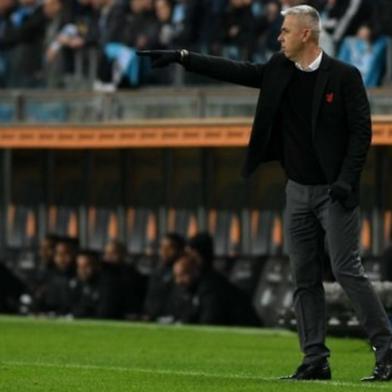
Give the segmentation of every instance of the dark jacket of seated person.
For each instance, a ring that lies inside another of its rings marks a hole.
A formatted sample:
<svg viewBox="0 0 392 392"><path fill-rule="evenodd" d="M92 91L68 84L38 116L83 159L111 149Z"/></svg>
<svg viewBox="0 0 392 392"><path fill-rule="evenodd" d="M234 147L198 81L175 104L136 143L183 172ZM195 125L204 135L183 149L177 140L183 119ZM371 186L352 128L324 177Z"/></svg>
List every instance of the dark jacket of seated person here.
<svg viewBox="0 0 392 392"><path fill-rule="evenodd" d="M74 246L71 240L65 239L60 241L55 245L54 256L54 267L45 275L45 279L35 297L35 308L37 312L51 313L58 315L66 315L70 313L71 307L71 293L69 284L71 279L74 277Z"/></svg>
<svg viewBox="0 0 392 392"><path fill-rule="evenodd" d="M132 266L125 263L125 249L122 244L116 241L111 241L106 246L104 252L99 282L99 294L98 317L106 319L115 319L134 318L141 314L144 297L144 278Z"/></svg>
<svg viewBox="0 0 392 392"><path fill-rule="evenodd" d="M201 269L197 262L192 257L185 255L176 262L173 269L175 282L176 286L172 294L171 301L172 312L174 320L178 322L211 325L257 325L258 323L253 309L249 301L243 293L229 282L221 275L212 269Z"/></svg>
<svg viewBox="0 0 392 392"><path fill-rule="evenodd" d="M76 260L76 277L70 281L71 299L71 313L76 318L97 318L99 298L99 274L97 268L97 256L94 252L88 251L83 251L78 253Z"/></svg>
<svg viewBox="0 0 392 392"><path fill-rule="evenodd" d="M185 245L185 240L181 235L174 233L168 233L160 240L159 259L159 264L149 278L147 293L144 305L144 319L153 321L159 318L167 315L167 310L168 303L173 286L173 276L172 271L173 265L183 252Z"/></svg>

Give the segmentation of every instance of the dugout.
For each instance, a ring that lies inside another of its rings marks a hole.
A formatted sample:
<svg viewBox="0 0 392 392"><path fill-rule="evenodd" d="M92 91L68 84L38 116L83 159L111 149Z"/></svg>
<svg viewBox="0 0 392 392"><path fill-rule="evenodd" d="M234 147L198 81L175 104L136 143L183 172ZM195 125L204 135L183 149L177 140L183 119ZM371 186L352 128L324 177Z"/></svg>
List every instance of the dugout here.
<svg viewBox="0 0 392 392"><path fill-rule="evenodd" d="M125 241L130 254L154 254L161 233L174 230L188 236L199 230L209 230L215 237L217 255L223 257L277 255L283 253L282 212L284 204L284 176L279 166L273 163L262 167L249 182L240 178L240 169L250 125L250 119L219 120L139 122L134 125L57 126L19 125L4 127L0 135L1 153L1 247L3 257L33 248L47 232L78 237L82 245L99 251L110 237ZM374 137L362 181L362 247L365 255L379 255L391 237L392 188L389 178L392 167L392 150L388 146L392 128L390 117L374 117Z"/></svg>

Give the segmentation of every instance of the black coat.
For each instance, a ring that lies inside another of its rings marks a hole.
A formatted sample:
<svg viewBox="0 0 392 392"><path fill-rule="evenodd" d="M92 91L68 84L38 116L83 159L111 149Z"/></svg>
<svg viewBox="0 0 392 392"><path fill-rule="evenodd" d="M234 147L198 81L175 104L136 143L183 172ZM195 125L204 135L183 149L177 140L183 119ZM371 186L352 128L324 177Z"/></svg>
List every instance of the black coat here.
<svg viewBox="0 0 392 392"><path fill-rule="evenodd" d="M147 293L144 304L144 313L148 316L150 320L156 320L160 317L166 316L169 298L173 288L172 265L166 266L159 266L149 278Z"/></svg>
<svg viewBox="0 0 392 392"><path fill-rule="evenodd" d="M354 67L332 58L324 53L315 87L312 114L313 145L328 183L340 180L350 184L353 190L344 203L347 208L352 208L359 204L359 183L371 139L371 129L370 110L365 88L359 71ZM232 61L218 57L200 55L192 52L185 66L187 70L195 72L217 79L259 89L260 93L245 161L242 172L244 177L250 176L260 163L276 160L282 162L282 152L281 129L279 129L277 116L285 89L287 87L294 70L295 64L280 53L276 54L265 64L253 64L249 62Z"/></svg>
<svg viewBox="0 0 392 392"><path fill-rule="evenodd" d="M124 263L114 264L103 262L98 285L99 297L97 313L97 318L110 319L121 319L141 313L145 292L145 282L140 273L131 266Z"/></svg>
<svg viewBox="0 0 392 392"><path fill-rule="evenodd" d="M76 277L70 281L71 301L71 311L72 315L76 318L96 318L98 313L99 295L99 278L96 274L89 279L90 280L84 281L81 280Z"/></svg>
<svg viewBox="0 0 392 392"><path fill-rule="evenodd" d="M195 284L190 288L186 289L178 286L174 286L170 300L171 314L176 321L184 323L188 323L210 325L259 325L257 317L248 297L241 291L220 274L213 270L207 270L201 276Z"/></svg>

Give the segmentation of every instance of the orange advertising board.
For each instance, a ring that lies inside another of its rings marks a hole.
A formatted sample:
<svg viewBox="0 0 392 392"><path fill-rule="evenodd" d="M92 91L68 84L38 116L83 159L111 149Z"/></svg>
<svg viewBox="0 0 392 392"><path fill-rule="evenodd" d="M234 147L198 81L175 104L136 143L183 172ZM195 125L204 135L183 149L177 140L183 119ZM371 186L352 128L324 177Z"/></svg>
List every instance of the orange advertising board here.
<svg viewBox="0 0 392 392"><path fill-rule="evenodd" d="M133 123L121 124L105 124L75 125L71 124L45 125L8 125L0 128L0 148L81 149L129 148L186 147L239 147L247 144L252 123L251 119L220 118L221 119L164 120L147 120ZM392 145L392 116L373 116L373 132L372 145Z"/></svg>

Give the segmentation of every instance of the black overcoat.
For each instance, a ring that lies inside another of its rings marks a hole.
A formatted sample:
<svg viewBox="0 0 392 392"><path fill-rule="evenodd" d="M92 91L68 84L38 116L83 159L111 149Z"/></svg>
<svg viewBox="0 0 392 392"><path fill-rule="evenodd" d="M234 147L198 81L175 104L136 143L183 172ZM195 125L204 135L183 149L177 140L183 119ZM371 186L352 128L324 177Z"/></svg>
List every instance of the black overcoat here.
<svg viewBox="0 0 392 392"><path fill-rule="evenodd" d="M323 53L320 69L316 82L312 108L312 131L314 148L329 184L339 180L351 184L352 192L344 204L348 208L354 208L359 203L359 187L360 175L364 166L371 139L371 121L369 104L366 91L359 71L354 67L334 59ZM187 70L227 82L260 89L257 105L250 138L242 171L244 177L250 176L260 163L276 160L282 162L282 131L279 127L278 114L284 92L292 76L295 65L281 53L276 53L266 64L254 64L249 62L228 60L220 57L202 55L191 52L185 65Z"/></svg>

